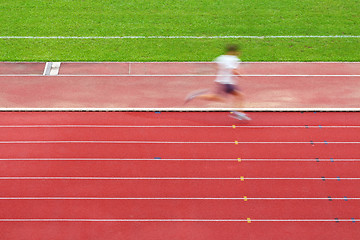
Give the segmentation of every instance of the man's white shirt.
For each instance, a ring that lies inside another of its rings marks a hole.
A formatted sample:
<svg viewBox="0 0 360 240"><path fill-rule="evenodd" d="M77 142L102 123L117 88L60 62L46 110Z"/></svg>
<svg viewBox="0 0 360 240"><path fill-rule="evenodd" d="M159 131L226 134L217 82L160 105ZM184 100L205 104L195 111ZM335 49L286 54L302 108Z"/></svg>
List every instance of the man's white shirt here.
<svg viewBox="0 0 360 240"><path fill-rule="evenodd" d="M217 75L215 82L217 82L223 84L235 84L235 82L233 79L233 70L238 68L240 62L241 62L239 58L237 56L231 55L221 55L214 60L214 62L216 62L218 66L218 70Z"/></svg>

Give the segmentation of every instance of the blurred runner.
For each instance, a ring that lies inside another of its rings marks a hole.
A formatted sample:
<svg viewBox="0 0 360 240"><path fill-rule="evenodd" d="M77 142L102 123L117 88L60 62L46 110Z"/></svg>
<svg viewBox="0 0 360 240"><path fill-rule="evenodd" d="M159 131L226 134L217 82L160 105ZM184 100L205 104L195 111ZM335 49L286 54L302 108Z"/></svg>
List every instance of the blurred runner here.
<svg viewBox="0 0 360 240"><path fill-rule="evenodd" d="M235 108L243 108L244 100L244 96L236 82L235 77L240 77L240 73L238 69L240 61L241 60L237 57L241 54L237 45L232 44L226 46L226 53L216 58L215 61L217 64L217 76L215 80L215 87L213 91L207 90L200 90L190 93L185 99L185 103L195 99L201 99L211 101L222 102L226 102L228 96L232 96L232 106ZM245 113L241 112L235 111L230 116L240 120L251 120Z"/></svg>

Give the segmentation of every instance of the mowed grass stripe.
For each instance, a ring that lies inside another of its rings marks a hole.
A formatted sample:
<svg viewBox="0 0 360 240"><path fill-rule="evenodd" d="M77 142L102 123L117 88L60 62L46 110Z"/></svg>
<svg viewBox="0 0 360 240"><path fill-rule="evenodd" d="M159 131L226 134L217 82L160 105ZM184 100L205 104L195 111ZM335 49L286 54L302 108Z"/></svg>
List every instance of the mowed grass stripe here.
<svg viewBox="0 0 360 240"><path fill-rule="evenodd" d="M0 61L52 61L56 62L71 61L212 61L223 52L223 47L230 39L0 39ZM231 42L241 45L243 54L240 58L244 61L345 61L356 62L360 61L360 56L359 51L360 47L360 43L359 39L353 38L347 39L238 39L232 39Z"/></svg>
<svg viewBox="0 0 360 240"><path fill-rule="evenodd" d="M300 1L288 0L224 0L220 1L198 0L129 0L125 1L111 0L84 0L80 1L66 0L53 1L43 0L30 1L26 0L2 0L0 4L0 36L98 36L220 36L337 36L360 36L360 5L357 0L340 1L336 0L304 0ZM359 61L360 55L358 51L360 42L357 38L331 39L291 39L72 39L35 39L0 39L0 61L199 61L210 61L223 52L223 45L229 42L241 44L244 51L243 60L250 61Z"/></svg>
<svg viewBox="0 0 360 240"><path fill-rule="evenodd" d="M39 0L34 1L22 0L3 0L0 4L0 9L4 14L0 14L0 31L2 36L58 36L62 35L83 36L134 36L138 35L151 36L160 36L164 35L181 36L191 35L198 36L203 35L207 36L228 35L253 35L257 36L272 35L360 35L360 19L358 15L360 11L360 5L357 0L338 1L334 0L304 0L300 1L286 0L224 0L220 1L198 0L129 0L125 1L111 0L104 1L100 0L84 0L80 1L62 0L57 1Z"/></svg>

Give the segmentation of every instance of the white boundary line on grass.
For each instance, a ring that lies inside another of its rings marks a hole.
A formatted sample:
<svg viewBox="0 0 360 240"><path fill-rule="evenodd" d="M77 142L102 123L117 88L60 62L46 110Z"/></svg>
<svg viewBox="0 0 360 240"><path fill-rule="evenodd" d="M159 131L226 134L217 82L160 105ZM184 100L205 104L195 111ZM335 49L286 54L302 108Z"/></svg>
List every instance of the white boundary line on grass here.
<svg viewBox="0 0 360 240"><path fill-rule="evenodd" d="M133 61L132 62L126 61L118 61L114 62L108 61L93 61L89 62L83 61L66 61L62 63L69 64L85 64L89 63L94 64L101 64L105 63L110 64L124 64L128 63L133 64L144 64L142 63L151 64L204 64L217 64L211 61L193 61L179 62L169 61L159 62L151 61L147 62ZM307 62L299 61L283 61L279 62L271 61L261 61L255 62L243 61L240 63L245 64L360 64L360 62L358 61L342 62L344 61L315 61L317 62L311 61ZM36 61L34 62L26 62L6 61L1 61L0 63L17 63L15 64L24 63L45 63L43 62Z"/></svg>
<svg viewBox="0 0 360 240"><path fill-rule="evenodd" d="M300 35L294 36L290 35L278 36L242 36L239 35L235 36L0 36L0 39L274 39L278 38L282 39L287 38L360 38L360 35Z"/></svg>

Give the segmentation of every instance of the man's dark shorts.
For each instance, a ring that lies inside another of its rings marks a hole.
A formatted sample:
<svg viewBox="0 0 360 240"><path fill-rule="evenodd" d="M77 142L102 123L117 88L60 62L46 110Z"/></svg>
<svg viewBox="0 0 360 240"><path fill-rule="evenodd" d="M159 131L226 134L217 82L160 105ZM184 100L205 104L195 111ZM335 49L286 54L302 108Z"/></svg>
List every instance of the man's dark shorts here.
<svg viewBox="0 0 360 240"><path fill-rule="evenodd" d="M237 85L233 84L226 84L218 83L218 90L220 94L229 94L236 95L240 90Z"/></svg>

